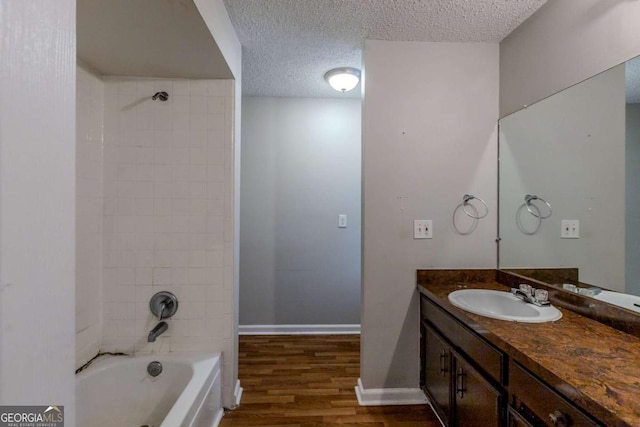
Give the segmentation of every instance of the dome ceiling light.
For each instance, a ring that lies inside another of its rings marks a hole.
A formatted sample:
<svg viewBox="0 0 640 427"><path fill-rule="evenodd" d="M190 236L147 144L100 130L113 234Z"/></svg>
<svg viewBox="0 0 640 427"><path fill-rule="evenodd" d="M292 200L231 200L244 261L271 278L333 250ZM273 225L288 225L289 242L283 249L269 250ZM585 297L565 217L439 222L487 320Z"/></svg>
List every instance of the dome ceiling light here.
<svg viewBox="0 0 640 427"><path fill-rule="evenodd" d="M350 67L343 67L339 68L336 68L329 71L324 75L325 80L330 84L330 86L336 90L344 93L353 89L357 86L360 80L360 70Z"/></svg>

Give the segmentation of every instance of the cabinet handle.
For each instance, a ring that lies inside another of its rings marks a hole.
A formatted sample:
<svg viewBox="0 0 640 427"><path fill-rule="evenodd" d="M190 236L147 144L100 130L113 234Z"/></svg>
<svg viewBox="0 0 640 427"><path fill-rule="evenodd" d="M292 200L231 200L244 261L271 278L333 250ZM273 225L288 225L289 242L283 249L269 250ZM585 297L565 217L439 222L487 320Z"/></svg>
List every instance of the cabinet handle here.
<svg viewBox="0 0 640 427"><path fill-rule="evenodd" d="M440 356L440 372L444 377L448 371L447 363L448 359L448 355L446 350L442 350Z"/></svg>
<svg viewBox="0 0 640 427"><path fill-rule="evenodd" d="M456 392L459 397L462 398L464 397L464 392L466 391L464 381L464 379L466 375L463 369L464 368L459 368L457 373L456 376Z"/></svg>
<svg viewBox="0 0 640 427"><path fill-rule="evenodd" d="M555 427L568 427L569 423L567 417L563 413L558 410L555 411L549 414L549 420L554 424L551 424Z"/></svg>

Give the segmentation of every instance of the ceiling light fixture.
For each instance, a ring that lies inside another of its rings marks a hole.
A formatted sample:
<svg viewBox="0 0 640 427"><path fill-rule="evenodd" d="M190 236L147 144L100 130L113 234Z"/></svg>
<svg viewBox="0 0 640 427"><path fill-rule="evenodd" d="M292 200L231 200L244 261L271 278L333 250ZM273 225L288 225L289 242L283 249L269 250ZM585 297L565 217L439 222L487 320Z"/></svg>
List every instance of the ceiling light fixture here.
<svg viewBox="0 0 640 427"><path fill-rule="evenodd" d="M325 80L329 83L331 87L338 91L345 92L352 90L357 86L360 80L360 70L350 67L342 67L340 68L336 68L329 71L324 75Z"/></svg>

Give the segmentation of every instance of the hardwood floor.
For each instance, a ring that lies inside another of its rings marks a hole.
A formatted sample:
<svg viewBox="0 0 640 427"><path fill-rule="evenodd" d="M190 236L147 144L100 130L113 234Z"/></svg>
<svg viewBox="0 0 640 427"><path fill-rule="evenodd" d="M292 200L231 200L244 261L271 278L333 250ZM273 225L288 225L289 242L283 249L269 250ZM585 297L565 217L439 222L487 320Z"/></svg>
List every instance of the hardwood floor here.
<svg viewBox="0 0 640 427"><path fill-rule="evenodd" d="M371 407L362 407L358 405L354 390L359 374L359 335L319 335L315 336L239 336L239 377L244 390L240 408L226 413L220 425L222 427L252 426L291 427L333 426L408 427L440 427L440 423L428 405Z"/></svg>

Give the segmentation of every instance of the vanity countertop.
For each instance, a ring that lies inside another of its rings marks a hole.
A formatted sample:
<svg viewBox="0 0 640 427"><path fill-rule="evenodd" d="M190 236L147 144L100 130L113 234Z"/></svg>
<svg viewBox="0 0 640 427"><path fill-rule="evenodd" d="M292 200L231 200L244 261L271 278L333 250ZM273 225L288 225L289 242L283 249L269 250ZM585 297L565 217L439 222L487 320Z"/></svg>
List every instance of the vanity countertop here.
<svg viewBox="0 0 640 427"><path fill-rule="evenodd" d="M469 313L454 306L447 299L448 294L458 289L475 288L509 291L508 287L499 283L481 271L476 274L468 274L455 280L429 275L427 270L420 270L418 274L418 289L459 320L587 411L610 426L640 426L640 338L622 332L563 308L563 316L559 321L538 324L512 322L493 319Z"/></svg>

